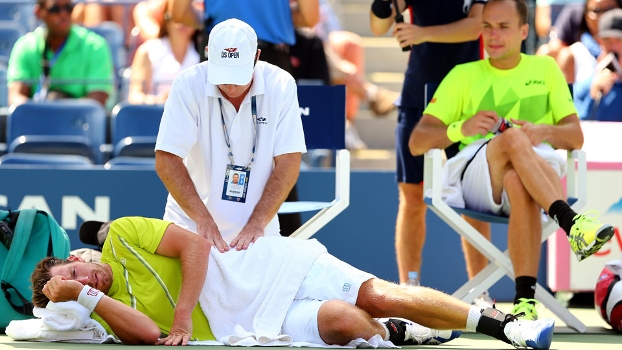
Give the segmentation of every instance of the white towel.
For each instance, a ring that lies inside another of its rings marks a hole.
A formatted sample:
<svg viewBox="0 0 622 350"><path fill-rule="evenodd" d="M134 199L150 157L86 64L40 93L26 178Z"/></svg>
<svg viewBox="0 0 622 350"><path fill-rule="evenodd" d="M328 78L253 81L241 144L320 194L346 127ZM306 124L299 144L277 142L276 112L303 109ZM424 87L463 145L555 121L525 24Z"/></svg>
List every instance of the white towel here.
<svg viewBox="0 0 622 350"><path fill-rule="evenodd" d="M380 335L376 335L367 340L360 338L353 340L344 346L320 344L304 342L292 342L288 344L277 344L277 342L263 346L278 346L301 347L326 348L400 348L389 341L385 341ZM216 341L189 341L187 345L213 345L248 346L257 346L258 344L251 341L226 344Z"/></svg>
<svg viewBox="0 0 622 350"><path fill-rule="evenodd" d="M60 303L49 302L46 308L34 307L33 314L38 319L20 320L15 320L10 322L5 333L15 340L48 341L59 341L85 343L96 343L111 342L110 337L106 331L100 323L90 317L90 311L75 301L59 302Z"/></svg>
<svg viewBox="0 0 622 350"><path fill-rule="evenodd" d="M110 342L109 336L103 327L96 320L91 320L96 324L77 330L70 330L60 331L51 329L44 324L42 319L30 319L26 320L14 320L10 322L6 329L6 334L14 340L35 341L51 341L85 343L97 343Z"/></svg>
<svg viewBox="0 0 622 350"><path fill-rule="evenodd" d="M271 341L283 341L281 328L287 312L301 284L312 264L319 255L326 252L326 248L314 239L308 240L280 237L261 237L246 250L221 253L214 249L211 250L206 281L199 300L201 307L210 320L210 326L215 338L221 342L226 343L240 334L234 334L238 326L244 331L244 340L250 335L261 344L267 344Z"/></svg>
<svg viewBox="0 0 622 350"><path fill-rule="evenodd" d="M49 329L61 331L76 330L83 328L91 319L89 310L76 301L71 301L55 303L50 301L45 308L34 307L33 311L33 315L41 319L45 325L49 327Z"/></svg>

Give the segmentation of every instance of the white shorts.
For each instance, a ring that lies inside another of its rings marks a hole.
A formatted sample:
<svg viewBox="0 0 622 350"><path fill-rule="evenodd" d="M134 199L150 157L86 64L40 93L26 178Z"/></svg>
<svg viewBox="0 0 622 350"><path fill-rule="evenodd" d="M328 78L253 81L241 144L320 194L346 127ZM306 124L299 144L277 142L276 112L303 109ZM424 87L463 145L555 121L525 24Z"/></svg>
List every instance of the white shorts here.
<svg viewBox="0 0 622 350"><path fill-rule="evenodd" d="M466 208L475 211L490 213L497 215L504 214L509 217L510 209L510 204L505 189L502 193L501 203L497 203L493 200L491 181L488 163L486 155L487 143L479 150L464 172L464 176L462 180L462 190Z"/></svg>
<svg viewBox="0 0 622 350"><path fill-rule="evenodd" d="M307 342L319 344L325 344L319 335L317 316L321 305L328 300L341 300L355 305L361 285L376 276L369 273L359 270L327 253L323 253L314 262L302 283L295 298L288 311L283 324L282 333L290 335L295 342Z"/></svg>

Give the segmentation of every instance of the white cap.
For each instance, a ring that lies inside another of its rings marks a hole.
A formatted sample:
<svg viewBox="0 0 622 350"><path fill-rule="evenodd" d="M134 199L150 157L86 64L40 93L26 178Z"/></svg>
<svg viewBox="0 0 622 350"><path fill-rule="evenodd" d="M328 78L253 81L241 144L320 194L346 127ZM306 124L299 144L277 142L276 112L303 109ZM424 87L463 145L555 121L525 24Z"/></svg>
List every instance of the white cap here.
<svg viewBox="0 0 622 350"><path fill-rule="evenodd" d="M248 84L251 80L254 68L254 63L257 50L257 37L255 31L246 23L237 19L229 19L218 24L211 30L208 43L208 79L210 83L215 85L226 84L244 85Z"/></svg>

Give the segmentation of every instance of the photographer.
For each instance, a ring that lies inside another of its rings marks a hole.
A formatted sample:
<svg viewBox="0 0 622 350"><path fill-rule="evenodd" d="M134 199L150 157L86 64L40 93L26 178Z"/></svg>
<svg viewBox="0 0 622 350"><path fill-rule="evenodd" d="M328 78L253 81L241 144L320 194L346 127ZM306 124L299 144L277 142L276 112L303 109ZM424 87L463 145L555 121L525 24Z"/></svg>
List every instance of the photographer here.
<svg viewBox="0 0 622 350"><path fill-rule="evenodd" d="M622 75L621 63L622 51L622 9L615 9L607 12L599 19L599 28L598 41L601 47L601 57L596 67L594 75L589 79L575 84L575 104L580 118L586 120L613 121L622 121L622 85L619 80Z"/></svg>

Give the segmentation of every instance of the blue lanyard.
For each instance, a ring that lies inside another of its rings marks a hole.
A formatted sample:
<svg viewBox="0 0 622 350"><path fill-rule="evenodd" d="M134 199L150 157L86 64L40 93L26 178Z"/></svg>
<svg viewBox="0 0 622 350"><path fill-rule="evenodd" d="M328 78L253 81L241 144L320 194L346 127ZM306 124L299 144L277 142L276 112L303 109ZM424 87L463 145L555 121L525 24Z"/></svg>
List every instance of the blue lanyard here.
<svg viewBox="0 0 622 350"><path fill-rule="evenodd" d="M258 138L257 133L257 120L256 97L252 95L251 100L251 109L253 121L253 144L250 163L245 167L249 170L253 162ZM224 116L222 109L222 99L218 98L220 108L221 120L223 128L225 140L228 148L228 156L231 165L234 165L234 160L227 128L225 123Z"/></svg>
<svg viewBox="0 0 622 350"><path fill-rule="evenodd" d="M49 76L51 68L53 67L62 52L67 41L67 39L65 39L61 45L56 52L55 52L50 60L47 59L47 52L49 48L48 42L46 38L46 40L44 50L42 56L42 62L43 74L46 79Z"/></svg>

